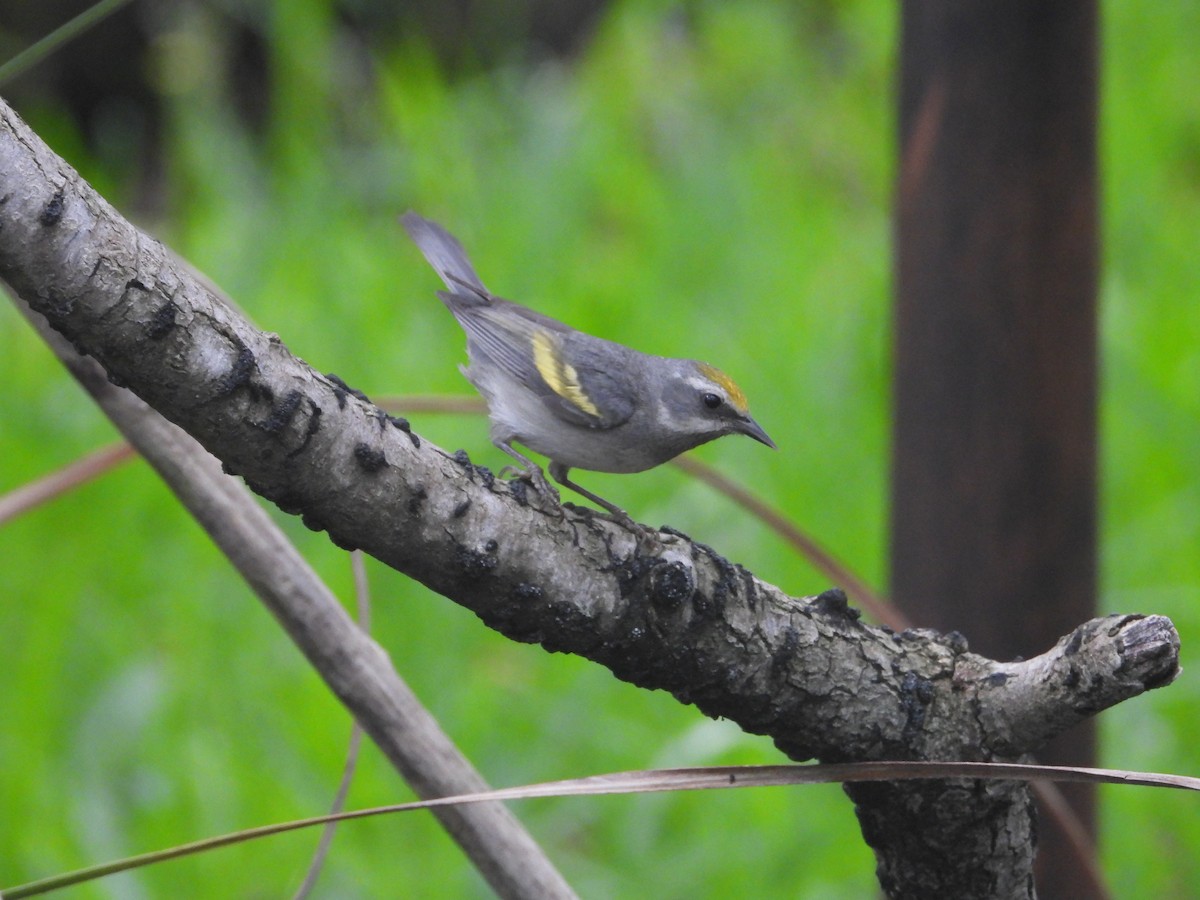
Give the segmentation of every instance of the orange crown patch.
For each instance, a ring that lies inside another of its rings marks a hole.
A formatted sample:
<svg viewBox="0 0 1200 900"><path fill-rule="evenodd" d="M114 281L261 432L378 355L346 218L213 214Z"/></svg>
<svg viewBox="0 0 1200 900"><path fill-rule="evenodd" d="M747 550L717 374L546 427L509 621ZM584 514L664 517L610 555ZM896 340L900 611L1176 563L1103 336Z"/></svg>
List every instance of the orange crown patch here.
<svg viewBox="0 0 1200 900"><path fill-rule="evenodd" d="M726 374L717 368L706 363L698 363L699 369L705 376L720 386L726 391L730 402L739 412L746 413L748 409L748 402L746 396L737 384Z"/></svg>

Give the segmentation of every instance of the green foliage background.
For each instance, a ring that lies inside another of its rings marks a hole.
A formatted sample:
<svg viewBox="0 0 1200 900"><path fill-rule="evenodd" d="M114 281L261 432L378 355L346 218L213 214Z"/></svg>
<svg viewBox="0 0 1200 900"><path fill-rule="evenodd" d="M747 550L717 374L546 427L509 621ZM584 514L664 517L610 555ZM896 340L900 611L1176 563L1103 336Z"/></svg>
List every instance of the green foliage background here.
<svg viewBox="0 0 1200 900"><path fill-rule="evenodd" d="M879 0L809 6L766 1L615 3L575 62L511 63L450 79L419 39L376 49L370 78L349 63L327 1L272 4L266 37L272 83L266 130L251 134L231 111L236 87L221 76L221 32L206 6L180 6L153 73L169 104L164 208L142 220L306 359L371 394L462 392L463 335L433 296L437 281L395 223L407 207L439 219L462 237L488 286L583 328L655 352L711 359L738 379L781 452L730 439L698 452L787 510L872 582L884 584L889 397L889 203L895 156L893 90L898 11ZM16 882L225 830L312 814L328 805L339 773L350 722L279 630L144 464L136 462L0 530L0 635L0 884ZM1185 673L1177 684L1101 717L1106 765L1198 774L1200 684L1191 665L1200 581L1200 308L1192 297L1200 280L1200 60L1191 44L1200 13L1188 4L1106 4L1103 11L1103 608L1169 614L1183 635ZM404 675L491 782L499 786L627 768L781 761L769 742L616 680L595 665L504 641L454 605L372 563L375 632ZM593 897L863 897L874 891L873 863L841 791L831 788L525 802L516 810L580 893ZM114 433L8 305L0 305L0 490L12 489L114 439ZM484 896L488 891L430 817L414 815L343 825L321 884L323 897ZM1200 891L1200 816L1190 795L1103 789L1103 862L1118 896L1188 896ZM637 476L586 476L586 483L645 521L678 526L797 595L828 585L744 515L669 468ZM284 897L300 880L317 836L303 833L168 864L65 893L72 897ZM21 108L42 135L126 212L133 212L136 176L116 153L89 158L61 110ZM498 467L481 419L417 416L413 424L424 437ZM350 800L357 807L411 796L375 750L367 748ZM350 602L349 563L325 538L278 518L336 591Z"/></svg>

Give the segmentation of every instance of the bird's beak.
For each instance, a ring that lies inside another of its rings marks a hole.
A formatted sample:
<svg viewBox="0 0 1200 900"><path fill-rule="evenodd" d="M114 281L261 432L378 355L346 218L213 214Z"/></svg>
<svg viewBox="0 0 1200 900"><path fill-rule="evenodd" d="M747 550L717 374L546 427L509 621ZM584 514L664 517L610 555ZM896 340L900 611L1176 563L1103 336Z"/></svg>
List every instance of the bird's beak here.
<svg viewBox="0 0 1200 900"><path fill-rule="evenodd" d="M760 442L773 449L777 449L776 445L761 426L751 417L747 416L745 419L741 420L737 423L737 431Z"/></svg>

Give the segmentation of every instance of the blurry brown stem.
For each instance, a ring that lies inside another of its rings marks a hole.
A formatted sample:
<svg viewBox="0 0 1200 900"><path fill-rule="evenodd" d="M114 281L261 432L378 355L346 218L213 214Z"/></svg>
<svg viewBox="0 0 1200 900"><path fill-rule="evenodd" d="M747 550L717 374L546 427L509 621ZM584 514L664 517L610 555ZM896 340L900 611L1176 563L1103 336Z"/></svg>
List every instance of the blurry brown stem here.
<svg viewBox="0 0 1200 900"><path fill-rule="evenodd" d="M821 546L816 540L797 526L784 515L711 466L693 457L681 456L673 461L674 465L718 491L752 514L797 550L811 565L841 588L876 620L898 631L911 627L911 623L894 607L849 568Z"/></svg>
<svg viewBox="0 0 1200 900"><path fill-rule="evenodd" d="M127 443L119 442L92 452L51 473L0 496L0 525L97 477L135 457L135 452Z"/></svg>
<svg viewBox="0 0 1200 900"><path fill-rule="evenodd" d="M386 410L407 415L425 413L461 414L465 415L478 414L486 414L487 410L485 403L481 398L465 395L403 395L385 397L377 402L380 407Z"/></svg>

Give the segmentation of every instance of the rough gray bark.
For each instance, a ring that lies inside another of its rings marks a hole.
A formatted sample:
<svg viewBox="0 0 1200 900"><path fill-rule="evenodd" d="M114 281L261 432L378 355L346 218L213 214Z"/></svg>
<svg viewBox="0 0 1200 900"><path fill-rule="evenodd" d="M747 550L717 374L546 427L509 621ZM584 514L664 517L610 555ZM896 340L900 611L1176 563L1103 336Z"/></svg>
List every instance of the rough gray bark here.
<svg viewBox="0 0 1200 900"><path fill-rule="evenodd" d="M669 530L643 541L610 521L537 507L540 498L420 439L410 428L289 354L278 337L260 332L173 261L163 247L128 224L6 109L0 110L0 275L78 349L196 438L255 490L345 547L359 547L453 600L511 638L586 656L641 687L669 690L681 701L767 736L794 760L1014 759L1097 711L1170 681L1177 670L1178 636L1163 617L1116 616L1085 623L1036 660L1001 664L970 653L963 637L917 630L898 634L864 624L836 589L812 598L792 598L702 545ZM1032 895L1033 840L1028 790L1021 784L932 783L853 789L865 836L878 853L880 881L892 896L1023 897Z"/></svg>

